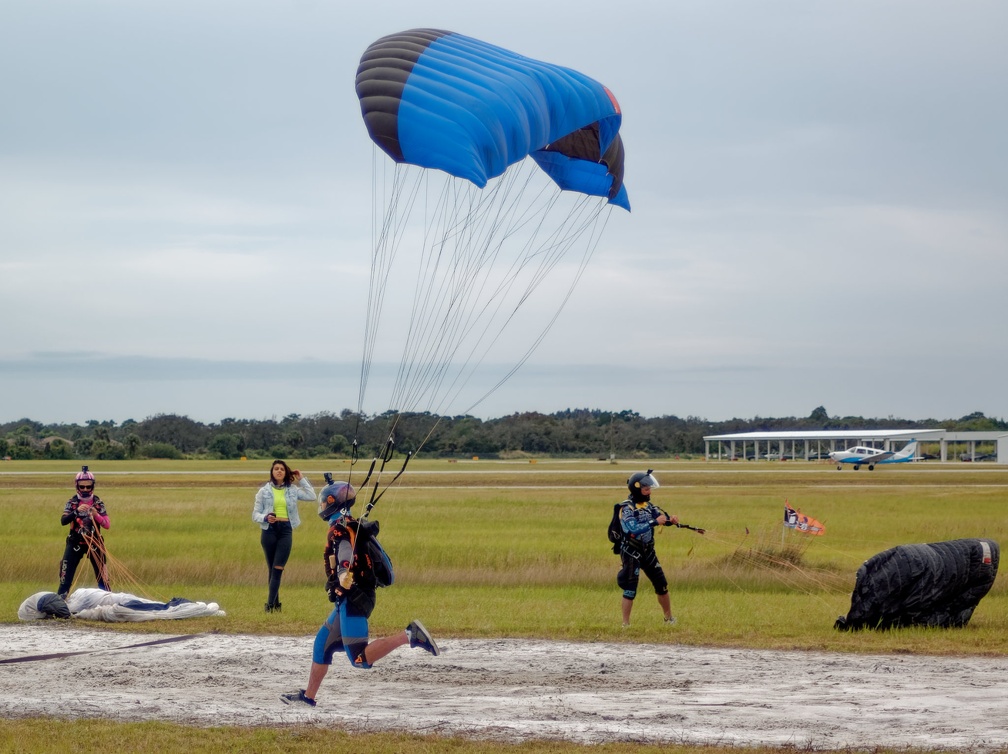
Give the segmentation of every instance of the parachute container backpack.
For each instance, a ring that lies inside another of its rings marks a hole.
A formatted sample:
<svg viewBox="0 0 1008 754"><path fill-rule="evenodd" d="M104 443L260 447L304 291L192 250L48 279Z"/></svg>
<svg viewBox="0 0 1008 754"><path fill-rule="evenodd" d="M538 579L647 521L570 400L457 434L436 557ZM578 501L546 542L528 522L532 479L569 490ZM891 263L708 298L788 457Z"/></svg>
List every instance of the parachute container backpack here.
<svg viewBox="0 0 1008 754"><path fill-rule="evenodd" d="M901 545L878 554L866 561L857 571L850 611L836 620L834 627L839 630L884 629L912 626L962 627L968 624L980 600L988 593L996 578L999 562L999 544L989 539L960 539L928 544Z"/></svg>
<svg viewBox="0 0 1008 754"><path fill-rule="evenodd" d="M620 554L623 540L623 531L620 517L621 509L627 503L622 502L614 504L612 517L609 524L607 533L610 543L612 543L612 550L614 554Z"/></svg>
<svg viewBox="0 0 1008 754"><path fill-rule="evenodd" d="M615 208L630 210L624 180L624 145L619 133L623 115L613 94L592 77L564 66L543 62L451 31L417 28L378 39L362 53L355 81L363 120L373 144L372 261L357 413L385 412L394 430L402 416L411 415L410 430L420 438L413 452L431 435L416 430L420 418L467 414L514 374L544 339L578 283ZM407 316L381 326L384 301L411 302ZM372 389L388 390L390 400L382 405L364 405L369 382ZM371 363L396 363L400 367L372 376Z"/></svg>

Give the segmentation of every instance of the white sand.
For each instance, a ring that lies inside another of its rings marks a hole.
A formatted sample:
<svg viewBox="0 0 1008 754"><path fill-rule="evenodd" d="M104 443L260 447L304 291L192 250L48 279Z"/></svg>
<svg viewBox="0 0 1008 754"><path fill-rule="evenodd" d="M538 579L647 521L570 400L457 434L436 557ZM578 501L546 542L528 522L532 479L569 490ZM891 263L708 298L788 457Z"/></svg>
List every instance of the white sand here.
<svg viewBox="0 0 1008 754"><path fill-rule="evenodd" d="M356 671L341 657L334 663L314 709L283 706L277 695L306 685L313 636L273 637L202 634L172 643L131 647L160 637L89 629L72 622L44 621L0 626L0 660L58 652L82 652L71 657L0 663L0 713L6 717L39 715L170 721L201 726L307 724L371 731L398 730L520 740L535 737L553 737L585 742L627 740L745 745L789 745L805 748L921 747L984 751L1008 747L1008 659L856 655L691 648L674 645L642 645L512 640L441 640L442 656L435 658L419 650L399 649L370 671Z"/></svg>

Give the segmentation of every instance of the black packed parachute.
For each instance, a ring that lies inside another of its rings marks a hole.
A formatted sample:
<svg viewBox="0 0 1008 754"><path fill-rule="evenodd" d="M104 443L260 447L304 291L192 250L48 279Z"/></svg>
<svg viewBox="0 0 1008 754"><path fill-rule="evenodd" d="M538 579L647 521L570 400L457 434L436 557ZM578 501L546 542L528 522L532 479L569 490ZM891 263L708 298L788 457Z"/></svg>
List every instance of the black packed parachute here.
<svg viewBox="0 0 1008 754"><path fill-rule="evenodd" d="M911 626L962 627L968 623L979 601L988 593L996 577L999 559L999 546L995 541L984 539L960 539L928 544L901 545L873 556L859 568L848 614L837 619L834 627L841 630L880 629Z"/></svg>

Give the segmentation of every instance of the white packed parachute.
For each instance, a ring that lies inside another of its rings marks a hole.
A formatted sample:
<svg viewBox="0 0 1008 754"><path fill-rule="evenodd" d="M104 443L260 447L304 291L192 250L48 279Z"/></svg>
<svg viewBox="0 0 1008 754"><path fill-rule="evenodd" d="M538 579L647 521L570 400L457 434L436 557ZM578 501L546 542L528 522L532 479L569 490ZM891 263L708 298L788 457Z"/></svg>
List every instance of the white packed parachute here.
<svg viewBox="0 0 1008 754"><path fill-rule="evenodd" d="M137 622L157 620L167 620L226 615L216 602L207 603L191 601L183 598L173 598L167 602L160 602L121 592L109 592L95 588L82 588L74 590L65 601L53 592L39 592L28 597L19 607L18 616L20 620L27 621L51 618L72 618L109 622Z"/></svg>

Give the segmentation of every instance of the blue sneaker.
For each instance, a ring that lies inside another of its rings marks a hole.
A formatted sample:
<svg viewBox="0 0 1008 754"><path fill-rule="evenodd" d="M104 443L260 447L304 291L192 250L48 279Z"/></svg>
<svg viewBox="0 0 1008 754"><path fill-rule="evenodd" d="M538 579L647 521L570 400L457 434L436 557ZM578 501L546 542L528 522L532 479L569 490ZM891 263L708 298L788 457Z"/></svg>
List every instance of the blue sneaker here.
<svg viewBox="0 0 1008 754"><path fill-rule="evenodd" d="M419 621L413 620L406 629L411 648L420 648L426 650L436 657L441 653L436 643L424 626Z"/></svg>
<svg viewBox="0 0 1008 754"><path fill-rule="evenodd" d="M303 704L313 708L317 705L314 699L310 698L305 695L305 690L301 689L296 692L285 693L280 696L280 700L285 704Z"/></svg>

